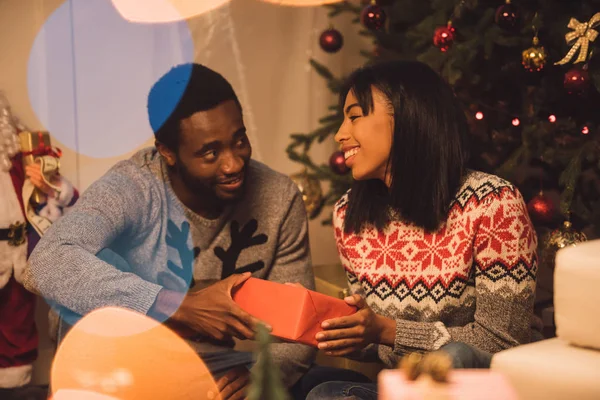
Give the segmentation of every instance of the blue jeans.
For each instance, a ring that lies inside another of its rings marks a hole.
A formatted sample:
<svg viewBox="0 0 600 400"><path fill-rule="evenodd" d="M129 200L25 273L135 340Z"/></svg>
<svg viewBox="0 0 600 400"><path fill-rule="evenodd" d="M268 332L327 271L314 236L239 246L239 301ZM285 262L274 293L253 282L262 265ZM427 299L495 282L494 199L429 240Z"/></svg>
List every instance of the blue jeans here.
<svg viewBox="0 0 600 400"><path fill-rule="evenodd" d="M356 371L331 367L313 365L290 390L293 400L305 400L310 392L316 387L323 383L333 381L341 383L350 382L354 382L358 384L365 384L373 382L370 379Z"/></svg>
<svg viewBox="0 0 600 400"><path fill-rule="evenodd" d="M362 383L348 382L333 381L320 384L311 391L305 400L316 400L320 399L329 400L377 400L377 383ZM453 368L459 369L470 368L489 368L491 363L492 354L480 350L472 346L459 342L452 342L439 349L446 352L452 357L453 363Z"/></svg>

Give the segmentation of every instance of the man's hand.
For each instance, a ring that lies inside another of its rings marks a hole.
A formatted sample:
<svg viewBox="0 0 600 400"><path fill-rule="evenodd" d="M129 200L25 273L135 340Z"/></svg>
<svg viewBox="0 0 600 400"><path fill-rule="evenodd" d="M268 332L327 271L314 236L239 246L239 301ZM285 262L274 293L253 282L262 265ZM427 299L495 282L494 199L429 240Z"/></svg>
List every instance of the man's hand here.
<svg viewBox="0 0 600 400"><path fill-rule="evenodd" d="M216 382L218 388L222 397L222 400L234 400L245 399L247 394L247 390L250 383L250 374L248 369L243 367L239 367L230 371Z"/></svg>
<svg viewBox="0 0 600 400"><path fill-rule="evenodd" d="M217 340L226 340L235 337L239 339L249 339L254 337L255 327L260 321L244 311L233 301L231 293L251 276L250 272L240 275L234 275L198 291L188 293L179 308L173 315L172 319L186 325L194 331Z"/></svg>
<svg viewBox="0 0 600 400"><path fill-rule="evenodd" d="M45 183L42 176L41 167L39 163L34 163L25 166L25 173L33 185L42 192L47 195L52 197L54 194L54 190L49 186ZM59 177L56 175L51 178L51 181L53 184L58 183Z"/></svg>
<svg viewBox="0 0 600 400"><path fill-rule="evenodd" d="M318 342L318 348L324 350L326 355L337 356L343 356L360 350L372 343L383 343L382 338L395 335L395 321L389 319L375 314L360 295L355 294L344 299L348 305L356 306L358 310L355 314L348 316L324 321L321 326L325 330L315 335Z"/></svg>

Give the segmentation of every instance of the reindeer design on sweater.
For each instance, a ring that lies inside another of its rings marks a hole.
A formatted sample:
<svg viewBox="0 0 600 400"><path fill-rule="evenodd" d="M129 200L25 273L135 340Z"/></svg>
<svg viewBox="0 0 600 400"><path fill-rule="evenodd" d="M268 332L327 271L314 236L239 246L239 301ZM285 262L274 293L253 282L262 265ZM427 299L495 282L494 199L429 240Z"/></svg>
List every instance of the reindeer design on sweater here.
<svg viewBox="0 0 600 400"><path fill-rule="evenodd" d="M214 247L214 254L222 263L221 279L224 279L235 273L255 272L265 267L264 261L260 260L238 268L236 266L240 255L243 250L248 248L266 243L268 239L267 235L261 233L255 235L258 228L258 223L256 219L250 219L247 223L240 227L239 221L234 220L230 222L230 235L231 239L229 247L226 249L220 246ZM182 265L178 265L169 259L167 266L170 271L185 282L191 287L195 284L193 276L193 268L194 260L199 256L201 249L198 247L189 248L187 239L188 239L190 228L189 222L183 221L180 229L174 222L168 221L166 241L168 246L177 250ZM161 276L162 281L167 277Z"/></svg>

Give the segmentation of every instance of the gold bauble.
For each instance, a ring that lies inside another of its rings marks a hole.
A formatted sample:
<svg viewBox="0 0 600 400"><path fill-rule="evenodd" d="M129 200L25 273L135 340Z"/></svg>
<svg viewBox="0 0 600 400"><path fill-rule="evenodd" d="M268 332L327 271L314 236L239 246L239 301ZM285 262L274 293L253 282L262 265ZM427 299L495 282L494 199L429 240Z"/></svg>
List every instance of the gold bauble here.
<svg viewBox="0 0 600 400"><path fill-rule="evenodd" d="M539 71L543 69L546 63L547 59L546 51L543 46L539 46L539 41L536 36L533 41L533 46L527 49L522 52L522 63L525 69L531 72Z"/></svg>
<svg viewBox="0 0 600 400"><path fill-rule="evenodd" d="M540 258L539 262L540 268L538 272L538 290L540 293L547 293L548 296L552 297L554 284L553 279L555 264L555 260L557 251L568 246L574 246L579 243L587 241L587 236L583 233L573 229L570 221L565 221L561 227L551 232L542 239L540 249Z"/></svg>
<svg viewBox="0 0 600 400"><path fill-rule="evenodd" d="M323 204L323 197L320 182L316 179L309 176L306 170L289 176L298 187L302 196L306 211L310 219L316 217L320 211Z"/></svg>
<svg viewBox="0 0 600 400"><path fill-rule="evenodd" d="M587 237L584 233L577 231L572 228L571 222L565 221L563 224L563 226L553 231L548 235L547 240L543 244L545 250L551 250L555 253L560 249L568 246L575 245L582 242L587 241Z"/></svg>

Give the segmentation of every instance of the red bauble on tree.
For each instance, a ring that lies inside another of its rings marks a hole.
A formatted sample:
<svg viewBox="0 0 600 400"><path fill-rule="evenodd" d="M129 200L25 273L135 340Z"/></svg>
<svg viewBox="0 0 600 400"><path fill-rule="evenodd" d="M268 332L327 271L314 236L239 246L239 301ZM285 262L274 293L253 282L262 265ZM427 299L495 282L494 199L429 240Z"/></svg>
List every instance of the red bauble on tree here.
<svg viewBox="0 0 600 400"><path fill-rule="evenodd" d="M587 69L575 67L570 70L565 74L564 79L564 86L568 93L579 94L583 92L588 89L590 85L590 81Z"/></svg>
<svg viewBox="0 0 600 400"><path fill-rule="evenodd" d="M531 217L534 222L549 223L553 221L555 215L556 209L550 198L549 198L541 190L540 193L534 197L529 201L527 205L528 211Z"/></svg>
<svg viewBox="0 0 600 400"><path fill-rule="evenodd" d="M440 49L443 52L447 51L451 47L454 42L455 38L455 30L449 22L448 25L439 27L434 31L433 41L434 45Z"/></svg>
<svg viewBox="0 0 600 400"><path fill-rule="evenodd" d="M325 51L329 53L334 53L340 50L343 45L343 37L339 31L335 29L331 28L326 30L320 35L319 42L321 48Z"/></svg>
<svg viewBox="0 0 600 400"><path fill-rule="evenodd" d="M506 3L498 8L495 15L495 20L497 25L504 30L509 31L516 31L519 29L521 20L520 11L510 0L506 0Z"/></svg>
<svg viewBox="0 0 600 400"><path fill-rule="evenodd" d="M344 153L340 151L337 151L332 154L330 158L329 163L331 170L337 174L342 175L346 174L349 170L345 163Z"/></svg>
<svg viewBox="0 0 600 400"><path fill-rule="evenodd" d="M361 13L361 22L367 29L372 30L378 30L384 27L387 17L385 12L379 5L375 4L370 4L363 9Z"/></svg>

